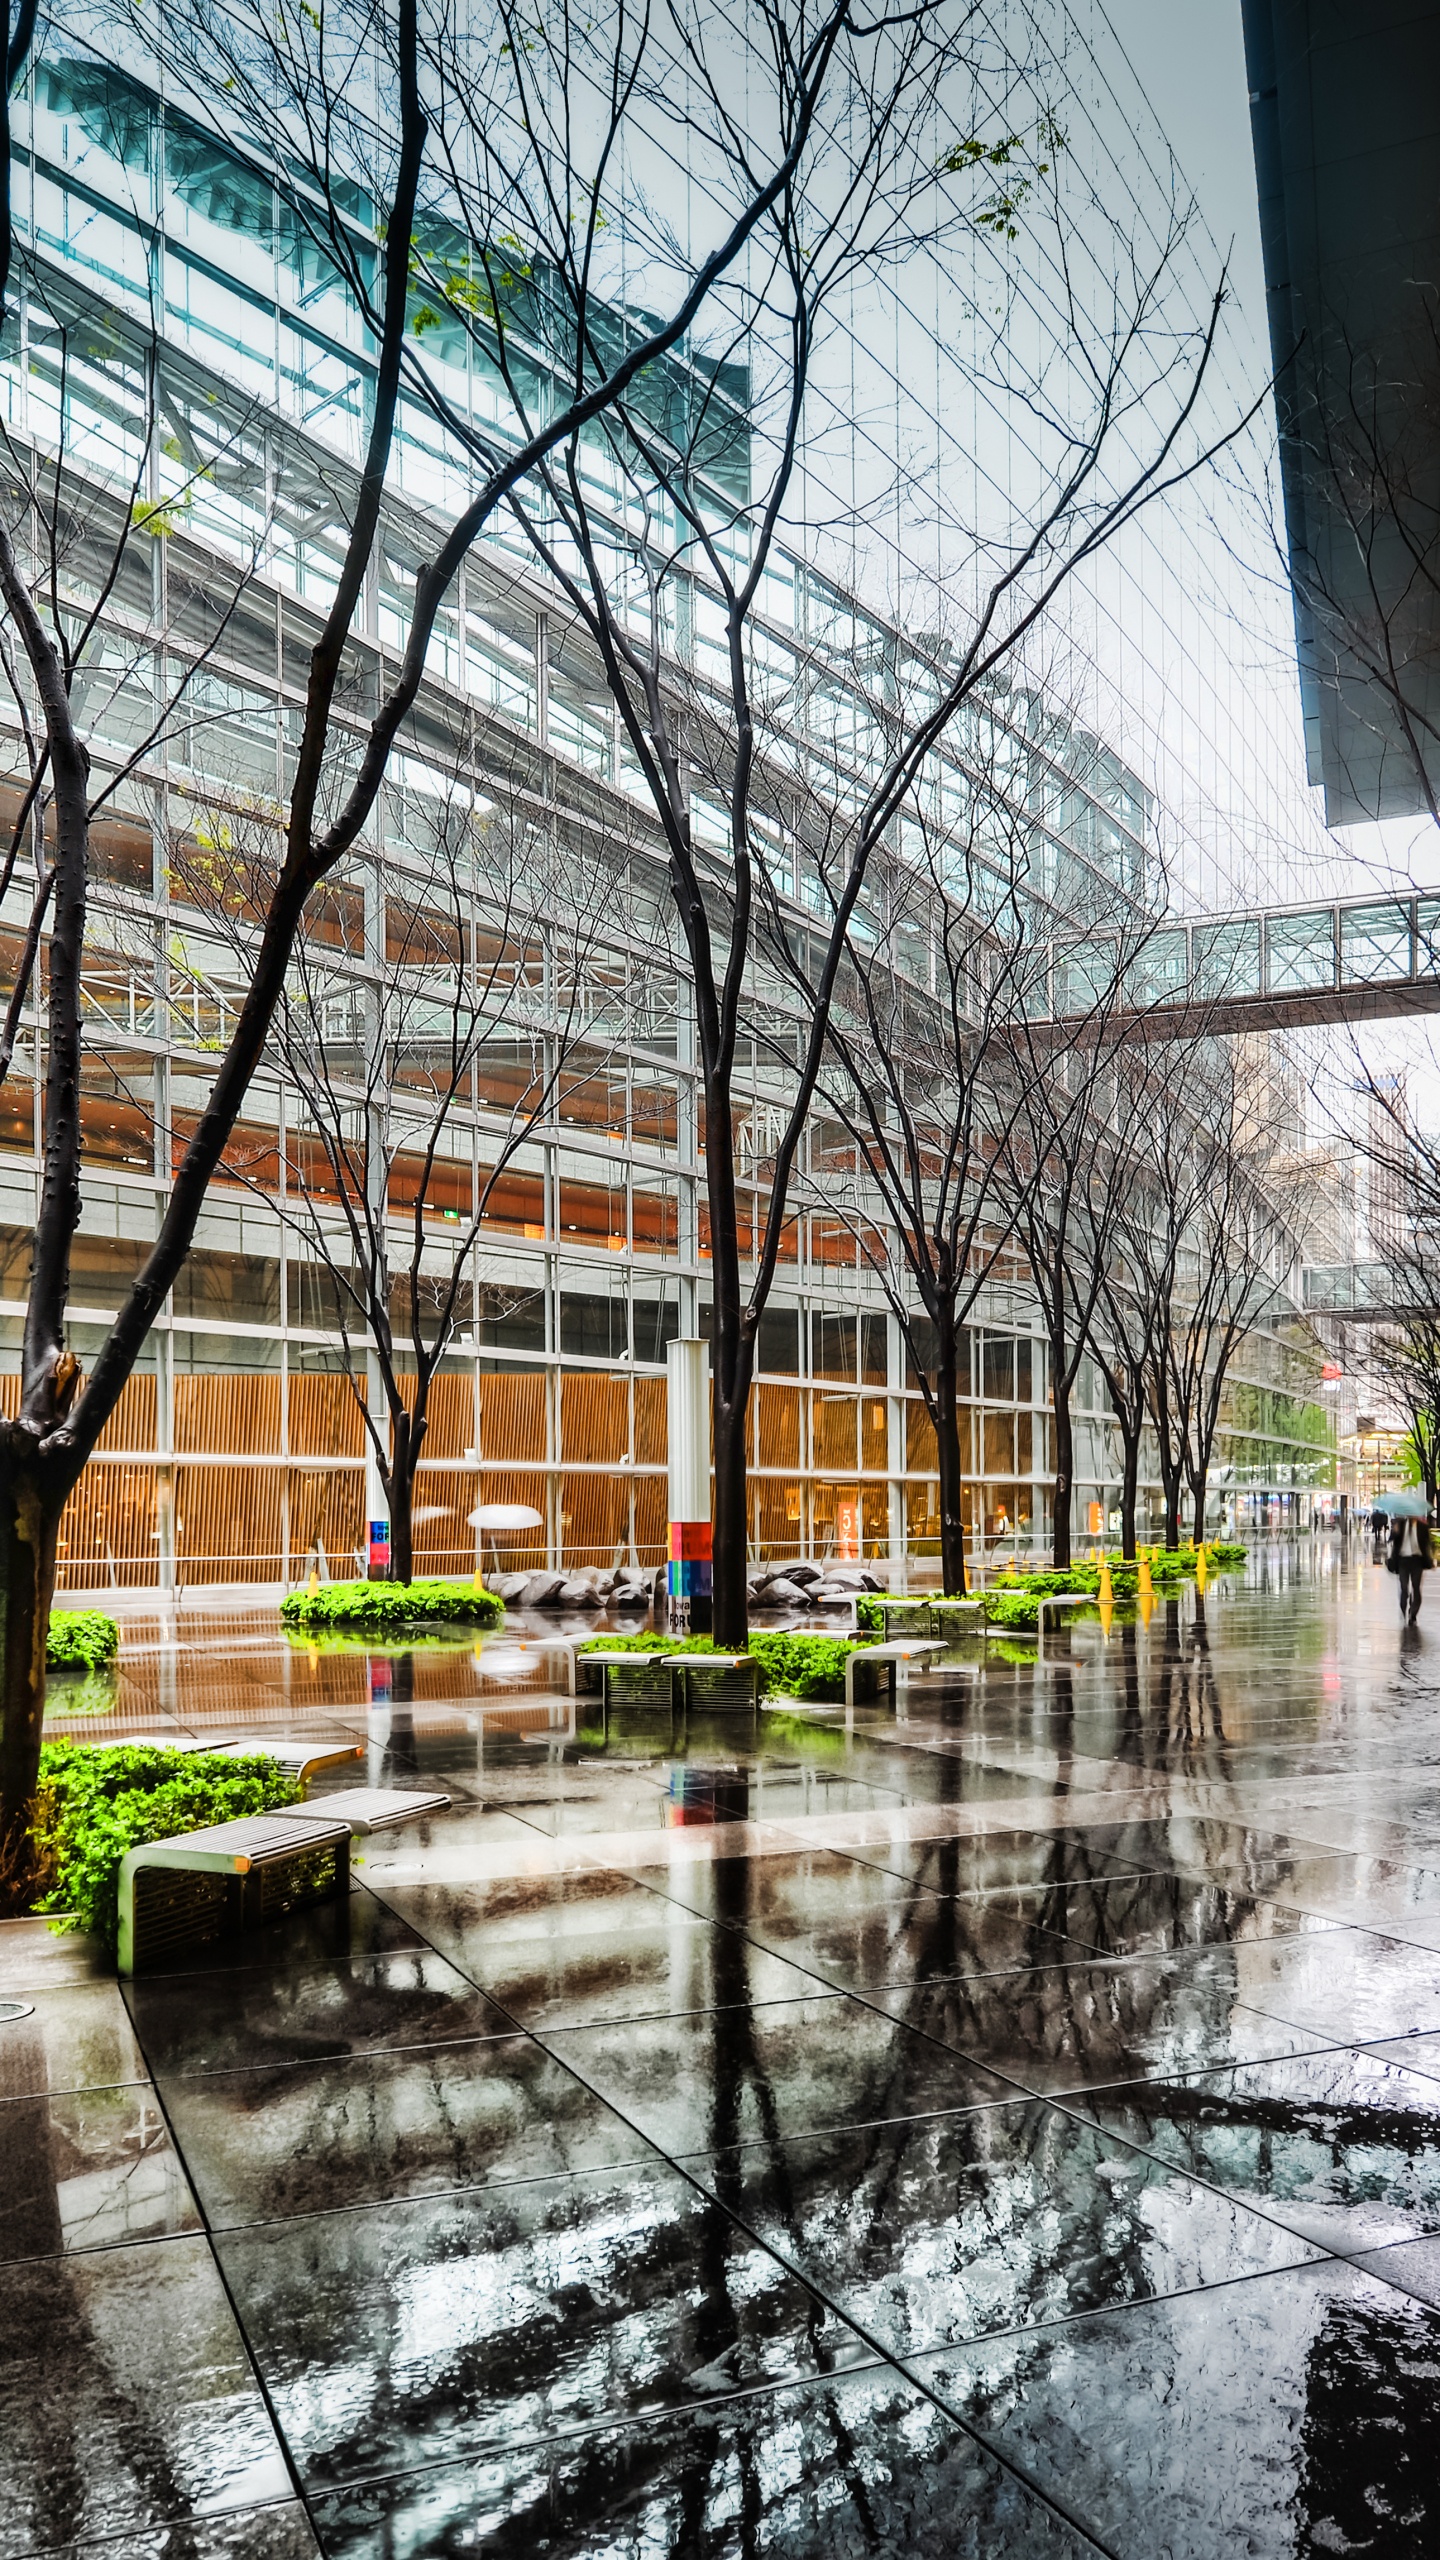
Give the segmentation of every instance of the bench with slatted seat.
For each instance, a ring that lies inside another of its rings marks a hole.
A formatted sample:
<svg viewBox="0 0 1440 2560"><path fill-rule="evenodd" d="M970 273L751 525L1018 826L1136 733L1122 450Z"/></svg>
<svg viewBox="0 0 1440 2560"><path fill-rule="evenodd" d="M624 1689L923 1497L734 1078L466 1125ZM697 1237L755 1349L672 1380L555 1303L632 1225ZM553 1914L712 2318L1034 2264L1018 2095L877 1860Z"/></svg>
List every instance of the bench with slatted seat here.
<svg viewBox="0 0 1440 2560"><path fill-rule="evenodd" d="M363 1758L366 1746L360 1742L299 1744L272 1741L261 1735L252 1740L229 1741L213 1744L180 1745L205 1751L210 1757L235 1758L263 1756L274 1761L303 1784L319 1773Z"/></svg>
<svg viewBox="0 0 1440 2560"><path fill-rule="evenodd" d="M434 1790L373 1788L363 1787L324 1795L287 1809L287 1814L306 1820L344 1820L353 1834L364 1836L396 1827L406 1821L447 1810L452 1801L448 1794Z"/></svg>
<svg viewBox="0 0 1440 2560"><path fill-rule="evenodd" d="M856 1695L859 1685L870 1686L868 1673L878 1665L886 1674L886 1696L892 1704L897 1698L896 1681L899 1666L917 1662L922 1669L947 1647L943 1639L907 1637L857 1648L845 1657L845 1702L848 1710L865 1701Z"/></svg>
<svg viewBox="0 0 1440 2560"><path fill-rule="evenodd" d="M143 1970L184 1949L222 1938L304 1906L349 1890L351 1822L333 1815L316 1819L313 1810L287 1809L250 1816L139 1845L126 1853L120 1865L118 1963L122 1975Z"/></svg>
<svg viewBox="0 0 1440 2560"><path fill-rule="evenodd" d="M760 1665L757 1658L749 1654L691 1652L665 1656L678 1688L680 1699L685 1708L741 1709L758 1715L760 1692Z"/></svg>

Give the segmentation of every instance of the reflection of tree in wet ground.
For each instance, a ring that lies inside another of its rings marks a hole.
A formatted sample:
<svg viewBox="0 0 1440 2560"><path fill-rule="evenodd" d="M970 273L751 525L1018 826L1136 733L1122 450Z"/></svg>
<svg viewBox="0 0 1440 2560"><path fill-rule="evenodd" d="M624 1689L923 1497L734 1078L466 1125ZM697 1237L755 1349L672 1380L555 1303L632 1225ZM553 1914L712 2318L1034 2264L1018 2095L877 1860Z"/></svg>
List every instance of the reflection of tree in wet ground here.
<svg viewBox="0 0 1440 2560"><path fill-rule="evenodd" d="M1313 2196L1349 2203L1394 2196L1401 2162L1410 2165L1406 2199L1433 2220L1440 2205L1440 2085L1416 2080L1414 2104L1387 2104L1379 2093L1362 2103L1339 2095L1329 2101L1320 2086L1327 2066L1323 2059L1301 2066L1310 2089L1303 2097L1246 2085L1226 2090L1183 2081L1125 2092L1125 2134L1172 2165L1231 2192L1264 2193L1282 2211L1285 2202ZM1337 2081L1349 2078L1353 2063L1347 2052L1334 2067Z"/></svg>
<svg viewBox="0 0 1440 2560"><path fill-rule="evenodd" d="M1430 2560L1440 2541L1433 2418L1440 2384L1440 2349L1432 2321L1417 2304L1396 2296L1394 2309L1364 2295L1332 2301L1310 2346L1305 2375L1297 2489L1305 2539L1295 2544L1305 2560L1335 2553L1368 2555L1368 2560Z"/></svg>

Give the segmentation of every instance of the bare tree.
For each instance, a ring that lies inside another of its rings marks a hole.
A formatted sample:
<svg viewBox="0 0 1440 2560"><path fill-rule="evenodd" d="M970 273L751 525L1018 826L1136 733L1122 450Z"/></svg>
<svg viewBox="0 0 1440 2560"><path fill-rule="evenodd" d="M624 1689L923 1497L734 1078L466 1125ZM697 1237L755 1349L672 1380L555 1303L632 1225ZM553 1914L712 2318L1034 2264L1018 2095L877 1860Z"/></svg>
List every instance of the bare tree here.
<svg viewBox="0 0 1440 2560"><path fill-rule="evenodd" d="M996 772L1006 716L997 705L970 770L972 794L965 830L941 831L927 821L910 830L904 864L882 852L872 866L864 910L867 932L852 935L829 1014L829 1046L817 1080L816 1101L830 1118L811 1133L824 1155L795 1193L847 1218L863 1262L877 1278L902 1334L937 1442L943 1589L959 1595L966 1589L959 1353L967 1320L1010 1249L1016 1209L1004 1203L993 1175L1017 1105L991 1074L992 1048L1024 1012L1046 959L1025 933L1029 824ZM796 966L797 986L808 1005L819 990ZM776 930L776 947L804 955Z"/></svg>
<svg viewBox="0 0 1440 2560"><path fill-rule="evenodd" d="M1176 1204L1167 1225L1175 1244L1155 1265L1160 1280L1150 1366L1151 1401L1165 1504L1166 1544L1178 1543L1183 1492L1190 1491L1196 1540L1203 1538L1207 1484L1231 1369L1241 1345L1283 1304L1292 1251L1289 1238L1301 1168L1277 1155L1269 1129L1269 1078L1242 1045L1216 1039L1190 1060L1183 1121L1177 1120L1167 1152L1167 1195Z"/></svg>
<svg viewBox="0 0 1440 2560"><path fill-rule="evenodd" d="M1100 318L1062 290L1059 328L1077 391L1074 414L1055 414L1056 363L1018 393L1047 434L1049 455L1032 508L996 542L975 534L974 593L949 650L905 659L874 625L859 651L820 632L783 641L769 628L768 590L798 498L816 369L834 312L849 289L981 222L1007 238L984 173L1007 164L1016 137L984 135L984 86L970 53L976 13L935 7L871 18L842 0L813 17L786 0L757 0L744 22L744 83L736 83L734 18L717 8L666 19L673 62L655 99L678 118L713 202L749 191L757 134L782 136L788 174L770 196L745 275L736 269L690 379L669 398L655 373L610 408L598 438L572 434L543 473L543 501L516 494L516 525L584 623L619 719L625 752L659 822L693 981L713 1285L714 1627L723 1642L742 1642L746 1626L746 1420L758 1329L790 1228L792 1184L823 1059L831 1005L876 851L919 811L934 750L1040 624L1066 583L1137 512L1208 458L1195 426L1224 289L1197 326L1159 322L1172 242L1147 265L1124 243ZM500 374L521 432L532 417L535 331L569 351L578 378L594 360L596 232L582 222L558 239L553 214L590 81L587 26L562 5L538 29L506 12L507 42L523 42L532 75L519 139L475 113L451 154L483 162L512 212L503 247L473 224L462 267L434 258L426 268L438 320L469 331ZM752 1009L785 1011L797 979L814 990L809 1011L769 1045L770 1084L759 1106L769 1136L752 1223L739 1210L756 1116L736 1094L736 1048ZM1061 277L1069 234L1046 126L1022 178L1007 174L1056 233ZM799 734L813 767L834 774L818 842L792 807ZM745 407L746 468L736 447L736 401Z"/></svg>
<svg viewBox="0 0 1440 2560"><path fill-rule="evenodd" d="M362 843L391 757L417 702L439 613L466 555L549 451L572 445L652 365L682 343L716 286L795 179L808 136L784 133L749 157L705 256L678 280L667 316L643 318L603 347L585 334L579 368L536 419L479 455L467 499L415 580L397 650L359 743L336 718L351 627L361 605L397 470L396 432L403 382L426 379L412 301L423 216L454 182L434 135L445 130L443 79L421 41L417 0L398 0L395 12L316 12L303 0L274 9L174 11L155 36L210 113L220 99L251 150L260 150L294 220L349 288L372 340L363 458L357 473L333 472L345 521L331 600L309 662L306 701L288 768L277 875L254 937L243 993L196 1124L175 1170L155 1241L85 1382L65 1338L71 1244L80 1217L80 1098L93 800L81 681L102 640L88 596L78 602L51 573L26 486L0 529L0 597L50 800L45 938L43 1163L23 1351L20 1413L0 1427L0 1580L5 1612L0 1725L0 1843L22 1836L39 1761L46 1639L61 1514L191 1247L207 1194L265 1053L297 941L320 886ZM587 160L571 153L561 227L594 236L605 217L611 158L631 97L629 19L612 27L614 72ZM491 106L523 117L527 61L514 51L489 62ZM7 307L17 263L8 199L1 229L0 305ZM23 4L7 52L12 87L33 37L34 16ZM357 178L369 184L381 215L365 241L356 235ZM92 502L79 468L52 454L44 467L67 475L77 512ZM291 184L315 136L311 191Z"/></svg>

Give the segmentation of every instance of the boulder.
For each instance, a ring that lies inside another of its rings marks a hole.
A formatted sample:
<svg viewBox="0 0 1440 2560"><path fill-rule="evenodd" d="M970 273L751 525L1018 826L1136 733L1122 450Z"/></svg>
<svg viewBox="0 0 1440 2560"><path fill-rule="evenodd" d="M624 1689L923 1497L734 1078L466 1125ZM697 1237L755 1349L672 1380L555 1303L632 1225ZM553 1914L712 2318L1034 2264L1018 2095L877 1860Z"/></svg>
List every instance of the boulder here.
<svg viewBox="0 0 1440 2560"><path fill-rule="evenodd" d="M791 1607L803 1604L810 1596L805 1588L785 1576L780 1576L769 1582L764 1591L762 1605L767 1608Z"/></svg>
<svg viewBox="0 0 1440 2560"><path fill-rule="evenodd" d="M552 1604L562 1608L599 1608L602 1604L602 1596L593 1582L581 1574L562 1582Z"/></svg>
<svg viewBox="0 0 1440 2560"><path fill-rule="evenodd" d="M543 1608L554 1604L567 1578L557 1572L537 1571L526 1576L520 1589L515 1595L518 1605L529 1608Z"/></svg>
<svg viewBox="0 0 1440 2560"><path fill-rule="evenodd" d="M820 1567L812 1563L805 1562L787 1566L784 1570L785 1579L804 1588L818 1584L826 1578Z"/></svg>
<svg viewBox="0 0 1440 2560"><path fill-rule="evenodd" d="M490 1576L488 1588L503 1601L508 1603L517 1599L530 1577L526 1572L510 1571Z"/></svg>
<svg viewBox="0 0 1440 2560"><path fill-rule="evenodd" d="M849 1605L856 1595L854 1586L827 1579L810 1590L807 1596L815 1604L821 1606L832 1606Z"/></svg>
<svg viewBox="0 0 1440 2560"><path fill-rule="evenodd" d="M610 1595L610 1604L613 1609L646 1611L651 1607L652 1591L649 1581L619 1580Z"/></svg>

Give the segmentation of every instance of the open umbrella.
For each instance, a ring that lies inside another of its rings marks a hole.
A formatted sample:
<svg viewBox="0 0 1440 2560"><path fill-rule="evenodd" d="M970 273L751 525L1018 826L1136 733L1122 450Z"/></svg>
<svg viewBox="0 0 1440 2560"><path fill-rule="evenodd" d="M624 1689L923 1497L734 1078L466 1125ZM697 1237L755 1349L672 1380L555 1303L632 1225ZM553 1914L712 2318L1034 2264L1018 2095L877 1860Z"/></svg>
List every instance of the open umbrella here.
<svg viewBox="0 0 1440 2560"><path fill-rule="evenodd" d="M1375 1508L1393 1518L1425 1518L1428 1513L1428 1502L1423 1488L1416 1487L1383 1494L1378 1497Z"/></svg>
<svg viewBox="0 0 1440 2560"><path fill-rule="evenodd" d="M493 1503L480 1505L468 1515L468 1524L481 1532L490 1531L492 1542L492 1571L498 1563L498 1550L495 1543L496 1532L531 1529L542 1525L543 1515L531 1506L518 1503Z"/></svg>

